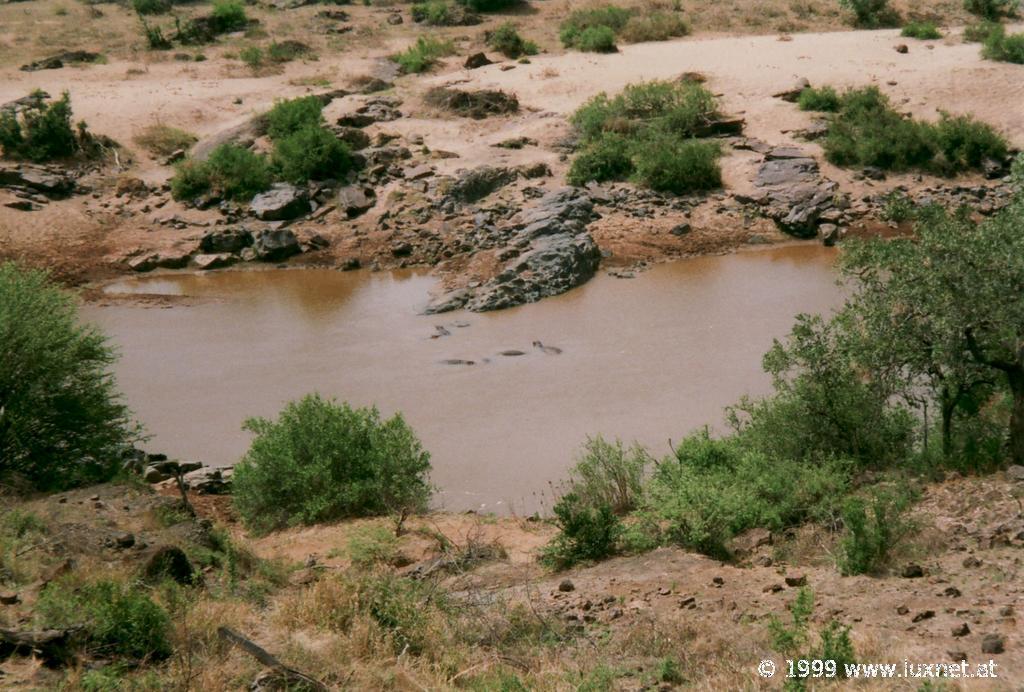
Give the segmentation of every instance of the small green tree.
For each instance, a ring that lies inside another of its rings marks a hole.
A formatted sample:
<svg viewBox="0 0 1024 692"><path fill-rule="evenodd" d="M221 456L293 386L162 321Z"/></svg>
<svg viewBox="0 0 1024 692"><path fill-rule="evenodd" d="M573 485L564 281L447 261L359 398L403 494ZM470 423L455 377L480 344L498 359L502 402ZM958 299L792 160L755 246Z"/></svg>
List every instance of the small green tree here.
<svg viewBox="0 0 1024 692"><path fill-rule="evenodd" d="M42 162L72 156L79 148L79 142L71 123L72 112L69 92L64 92L60 99L47 103L43 92L37 90L30 95L30 100L22 109L20 115L12 110L0 110L0 146L5 157L25 159L36 162Z"/></svg>
<svg viewBox="0 0 1024 692"><path fill-rule="evenodd" d="M257 531L267 531L292 525L324 522L352 516L369 516L419 511L426 507L432 489L427 478L430 469L429 456L400 414L383 421L376 408L356 409L313 394L285 406L277 420L258 418L247 420L244 428L256 434L251 447L234 471L234 502L246 524Z"/></svg>
<svg viewBox="0 0 1024 692"><path fill-rule="evenodd" d="M25 476L39 489L56 489L109 479L119 469L121 451L134 440L138 431L131 425L129 412L121 402L109 369L116 358L105 337L92 327L80 324L74 297L53 285L45 272L23 269L11 262L0 264L0 474L13 471Z"/></svg>
<svg viewBox="0 0 1024 692"><path fill-rule="evenodd" d="M568 493L561 497L554 507L555 523L561 532L544 548L541 559L543 563L556 569L564 569L581 562L599 560L611 556L615 551L623 526L609 504L591 505L580 501L579 497L573 493Z"/></svg>
<svg viewBox="0 0 1024 692"><path fill-rule="evenodd" d="M990 21L996 21L1005 16L1012 16L1016 14L1020 4L1019 0L964 0L964 7L969 12Z"/></svg>
<svg viewBox="0 0 1024 692"><path fill-rule="evenodd" d="M854 13L855 26L866 28L872 28L894 26L899 23L899 16L889 4L889 0L839 0L840 6Z"/></svg>

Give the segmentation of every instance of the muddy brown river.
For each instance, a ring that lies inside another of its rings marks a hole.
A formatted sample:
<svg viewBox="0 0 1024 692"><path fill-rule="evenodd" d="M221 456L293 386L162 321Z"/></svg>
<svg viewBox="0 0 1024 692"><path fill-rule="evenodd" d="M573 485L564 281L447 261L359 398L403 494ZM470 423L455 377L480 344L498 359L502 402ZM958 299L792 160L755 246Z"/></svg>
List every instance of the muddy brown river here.
<svg viewBox="0 0 1024 692"><path fill-rule="evenodd" d="M385 415L401 411L431 453L439 509L526 513L551 507L551 484L562 480L588 433L640 442L659 455L669 451L669 442L707 424L720 427L722 409L744 394L761 395L770 387L759 361L773 339L786 334L796 313L828 311L841 300L831 267L833 251L812 244L662 264L629 280L602 275L568 294L511 310L481 314L420 315L435 280L423 274L288 270L238 271L152 276L113 284L107 291L196 296L195 304L172 307L112 306L87 308L84 315L109 333L122 354L115 371L128 402L151 436L148 449L216 465L237 462L251 439L240 427L248 416L273 416L288 401L315 390L359 406L377 405ZM562 350L545 352L532 345L536 341ZM440 324L450 335L433 338ZM473 361L473 365L445 364L449 360Z"/></svg>

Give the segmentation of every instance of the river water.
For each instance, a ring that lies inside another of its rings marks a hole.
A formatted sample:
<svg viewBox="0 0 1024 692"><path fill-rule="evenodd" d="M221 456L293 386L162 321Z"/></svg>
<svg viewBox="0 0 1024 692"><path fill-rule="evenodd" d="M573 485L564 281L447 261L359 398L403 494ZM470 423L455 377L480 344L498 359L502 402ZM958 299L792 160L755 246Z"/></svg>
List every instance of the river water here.
<svg viewBox="0 0 1024 692"><path fill-rule="evenodd" d="M431 453L439 509L527 513L551 506L551 484L562 480L582 442L592 433L642 443L659 455L669 451L669 442L707 424L720 428L723 408L745 394L760 395L770 390L759 361L775 337L784 337L798 312L826 312L841 302L832 267L835 252L817 245L802 245L687 260L657 266L629 280L602 275L568 294L510 310L481 314L420 315L435 280L425 274L287 270L237 271L152 276L115 283L107 291L196 296L196 304L162 308L120 304L86 307L85 317L103 327L122 353L115 371L127 401L152 437L148 449L216 465L237 462L251 439L240 427L247 416L274 416L284 403L314 390L358 406L377 405L385 415L401 411ZM562 352L545 352L531 345L537 340ZM433 339L438 324L451 334ZM475 362L471 365L445 364L451 359ZM499 355L513 349L525 355Z"/></svg>

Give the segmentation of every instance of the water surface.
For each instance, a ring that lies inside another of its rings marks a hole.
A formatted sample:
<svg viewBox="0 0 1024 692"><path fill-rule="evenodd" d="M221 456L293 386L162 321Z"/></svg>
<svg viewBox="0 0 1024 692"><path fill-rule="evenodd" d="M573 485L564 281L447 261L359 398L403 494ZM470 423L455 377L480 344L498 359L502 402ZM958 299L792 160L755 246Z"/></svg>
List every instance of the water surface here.
<svg viewBox="0 0 1024 692"><path fill-rule="evenodd" d="M152 276L114 284L109 290L198 296L196 305L164 308L119 305L87 308L86 316L107 330L122 352L116 373L129 404L153 436L148 448L214 465L236 462L251 439L240 427L248 416L272 416L288 401L315 390L359 406L376 405L387 415L401 410L433 456L433 480L441 489L435 504L448 509L531 512L550 503L549 483L561 480L588 433L639 441L660 455L685 434L706 424L720 425L722 409L743 394L762 395L770 388L759 362L774 338L786 335L796 313L827 311L840 301L831 266L833 252L815 244L687 260L655 267L631 280L600 276L568 294L506 311L420 316L435 280L422 274L288 270L238 271ZM561 355L547 354L531 346L535 340L562 349ZM443 325L451 335L431 340L436 325ZM472 360L474 365L446 365L446 359ZM523 356L500 356L504 350L523 350Z"/></svg>

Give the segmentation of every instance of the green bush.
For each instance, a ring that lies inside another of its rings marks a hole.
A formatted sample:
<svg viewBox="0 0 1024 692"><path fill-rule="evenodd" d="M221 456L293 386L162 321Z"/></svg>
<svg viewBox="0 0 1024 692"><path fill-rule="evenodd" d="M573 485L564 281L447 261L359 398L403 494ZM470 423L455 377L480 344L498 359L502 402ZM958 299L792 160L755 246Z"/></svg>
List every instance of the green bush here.
<svg viewBox="0 0 1024 692"><path fill-rule="evenodd" d="M422 36L417 38L416 43L409 47L403 52L392 56L392 60L397 63L403 73L421 73L435 65L440 58L455 54L455 48L451 41Z"/></svg>
<svg viewBox="0 0 1024 692"><path fill-rule="evenodd" d="M607 442L600 436L587 439L582 452L569 474L571 491L583 505L592 507L609 506L617 515L628 512L639 506L645 470L651 459L642 447L635 445L627 450L619 440L612 444Z"/></svg>
<svg viewBox="0 0 1024 692"><path fill-rule="evenodd" d="M602 504L595 506L584 503L573 493L567 493L554 505L555 523L560 533L542 550L541 563L556 569L565 569L581 562L601 560L614 554L617 542L622 532L622 524L609 504Z"/></svg>
<svg viewBox="0 0 1024 692"><path fill-rule="evenodd" d="M1024 33L1009 35L1005 34L1005 28L998 24L998 28L993 29L986 38L983 47L982 54L985 59L1020 64L1024 64Z"/></svg>
<svg viewBox="0 0 1024 692"><path fill-rule="evenodd" d="M856 497L847 499L842 508L842 519L846 532L840 546L837 560L839 568L844 575L875 573L888 563L891 550L907 529L907 523L901 518L909 502L909 496L890 493L877 493L868 501Z"/></svg>
<svg viewBox="0 0 1024 692"><path fill-rule="evenodd" d="M427 477L430 467L428 455L400 415L383 421L376 409L353 409L313 394L286 406L277 420L251 419L244 426L256 435L249 450L234 472L234 502L242 518L254 530L267 531L292 525L325 522L347 517L380 515L393 512L418 511L426 506L431 490Z"/></svg>
<svg viewBox="0 0 1024 692"><path fill-rule="evenodd" d="M670 38L688 35L690 28L679 14L656 11L647 14L631 16L619 33L620 37L629 43L664 41Z"/></svg>
<svg viewBox="0 0 1024 692"><path fill-rule="evenodd" d="M969 42L986 43L993 34L1005 32L1004 28L997 22L984 21L979 23L966 26L963 33L964 42Z"/></svg>
<svg viewBox="0 0 1024 692"><path fill-rule="evenodd" d="M171 654L170 636L171 622L167 612L145 595L124 584L104 580L84 584L76 588L61 582L50 584L41 594L35 608L41 627L62 628L83 624L88 647L95 655L123 657L133 659L163 659Z"/></svg>
<svg viewBox="0 0 1024 692"><path fill-rule="evenodd" d="M889 404L893 392L888 381L866 379L851 355L850 335L834 323L826 323L818 316L799 315L786 342L776 341L764 358L764 368L772 377L775 393L757 402L746 399L728 410L728 419L744 445L773 457L816 463L824 459L836 458L847 459L868 467L885 467L904 461L910 454L915 423L910 413L900 406Z"/></svg>
<svg viewBox="0 0 1024 692"><path fill-rule="evenodd" d="M195 135L187 131L160 123L156 123L148 127L133 139L135 143L153 154L161 156L168 156L179 150L187 150L199 140Z"/></svg>
<svg viewBox="0 0 1024 692"><path fill-rule="evenodd" d="M1008 155L1008 144L989 124L976 121L968 116L951 116L943 113L937 126L936 136L938 149L945 160L943 165L951 171L978 169L987 158L1000 162Z"/></svg>
<svg viewBox="0 0 1024 692"><path fill-rule="evenodd" d="M901 31L901 36L923 40L934 40L941 39L942 35L934 23L925 21L911 22L905 25Z"/></svg>
<svg viewBox="0 0 1024 692"><path fill-rule="evenodd" d="M120 401L109 369L116 357L104 336L93 328L80 323L74 297L52 284L45 272L23 269L11 262L0 264L0 391L4 400L0 408L0 475L14 471L28 478L39 489L55 489L108 480L119 470L121 451L135 439L135 429L130 424L129 412Z"/></svg>
<svg viewBox="0 0 1024 692"><path fill-rule="evenodd" d="M171 0L132 0L132 6L136 13L140 15L144 15L165 14L171 10L172 4Z"/></svg>
<svg viewBox="0 0 1024 692"><path fill-rule="evenodd" d="M769 622L768 627L774 649L791 659L796 659L799 663L815 661L833 661L836 667L834 678L846 678L845 666L856 663L854 647L849 635L850 629L831 619L819 635L819 643L817 647L810 648L811 638L810 624L814 608L813 594L808 588L802 587L789 607L790 621L786 624L773 615ZM806 690L806 681L815 671L809 667L805 672L798 665L794 670L794 678L787 679L784 690Z"/></svg>
<svg viewBox="0 0 1024 692"><path fill-rule="evenodd" d="M292 40L280 41L282 42L274 41L267 47L267 56L270 61L279 64L289 62L301 58L314 58L315 56L309 46L299 41Z"/></svg>
<svg viewBox="0 0 1024 692"><path fill-rule="evenodd" d="M1019 6L1019 0L964 0L964 7L969 12L990 21L995 21L1005 16L1014 16Z"/></svg>
<svg viewBox="0 0 1024 692"><path fill-rule="evenodd" d="M834 112L839 110L840 106L840 98L835 89L829 86L819 88L809 87L802 90L797 101L799 108L804 111L827 112Z"/></svg>
<svg viewBox="0 0 1024 692"><path fill-rule="evenodd" d="M679 194L719 188L722 184L718 161L721 151L718 142L693 139L681 140L673 135L660 133L643 139L634 147L634 171L633 178L637 183L654 190Z"/></svg>
<svg viewBox="0 0 1024 692"><path fill-rule="evenodd" d="M457 5L447 0L430 0L414 4L410 10L412 18L415 22L421 22L430 26L466 26L480 23L480 17L462 5Z"/></svg>
<svg viewBox="0 0 1024 692"><path fill-rule="evenodd" d="M202 195L210 193L227 199L247 200L270 187L272 180L269 164L264 157L236 144L226 143L214 149L205 161L190 159L180 163L171 182L172 197L177 200L192 200Z"/></svg>
<svg viewBox="0 0 1024 692"><path fill-rule="evenodd" d="M353 564L365 568L377 565L393 565L397 563L401 556L398 545L398 539L393 532L381 526L367 526L354 531L347 543L348 555Z"/></svg>
<svg viewBox="0 0 1024 692"><path fill-rule="evenodd" d="M886 196L884 206L879 216L884 220L899 223L912 219L915 214L916 208L913 202L906 193L897 190L893 190Z"/></svg>
<svg viewBox="0 0 1024 692"><path fill-rule="evenodd" d="M592 27L588 27L581 32L575 44L576 49L586 52L608 53L617 51L617 47L615 41L615 33L611 28L602 26L596 26Z"/></svg>
<svg viewBox="0 0 1024 692"><path fill-rule="evenodd" d="M324 105L322 101L314 95L286 100L278 100L266 114L267 134L273 140L283 138L309 127L321 127L324 123L322 112Z"/></svg>
<svg viewBox="0 0 1024 692"><path fill-rule="evenodd" d="M778 530L810 520L830 518L836 511L836 505L849 485L849 464L826 459L813 463L772 456L747 446L735 438L716 440L703 433L684 438L673 455L657 465L645 489L644 504L640 513L650 525L658 527L663 540L721 558L728 557L728 540L749 529L759 527Z"/></svg>
<svg viewBox="0 0 1024 692"><path fill-rule="evenodd" d="M291 134L274 140L274 148L271 158L272 167L277 178L295 184L300 184L312 180L340 179L352 166L352 159L349 147L332 133L321 127L307 126Z"/></svg>
<svg viewBox="0 0 1024 692"><path fill-rule="evenodd" d="M253 45L254 46L247 46L239 51L239 59L249 67L255 73L265 65L266 54L261 47Z"/></svg>
<svg viewBox="0 0 1024 692"><path fill-rule="evenodd" d="M139 17L143 33L146 39L149 50L169 50L173 45L170 39L163 33L163 29L159 26L155 25L150 25L140 13Z"/></svg>
<svg viewBox="0 0 1024 692"><path fill-rule="evenodd" d="M216 33L227 33L241 30L246 28L248 21L244 5L237 0L215 0L209 20L210 28Z"/></svg>
<svg viewBox="0 0 1024 692"><path fill-rule="evenodd" d="M567 181L572 185L580 186L592 181L620 180L632 175L634 168L628 141L620 135L609 134L601 137L586 147L575 156L567 176Z"/></svg>
<svg viewBox="0 0 1024 692"><path fill-rule="evenodd" d="M854 13L854 22L856 26L863 28L873 28L895 26L899 24L899 15L889 5L887 0L839 0L840 6Z"/></svg>
<svg viewBox="0 0 1024 692"><path fill-rule="evenodd" d="M519 34L515 25L511 23L504 23L487 36L487 45L507 57L513 59L526 55L535 55L538 51L536 44L531 41L524 40Z"/></svg>
<svg viewBox="0 0 1024 692"><path fill-rule="evenodd" d="M680 193L717 188L722 184L718 162L720 149L717 143L692 139L706 131L706 127L717 115L715 99L702 85L689 82L652 81L628 86L613 99L602 93L588 101L573 114L571 121L579 133L583 147L573 162L568 175L569 184L580 185L590 181L621 179L631 175L637 183L653 189Z"/></svg>
<svg viewBox="0 0 1024 692"><path fill-rule="evenodd" d="M589 29L604 29L608 31L589 34L588 42L592 44L597 40L597 36L611 36L610 45L610 50L614 50L614 38L625 26L632 14L629 10L611 5L597 8L574 10L560 26L559 37L565 47L583 50L593 50L582 48L583 36Z"/></svg>
<svg viewBox="0 0 1024 692"><path fill-rule="evenodd" d="M513 6L519 4L520 0L459 0L459 2L475 12L496 12Z"/></svg>
<svg viewBox="0 0 1024 692"><path fill-rule="evenodd" d="M905 118L892 108L887 98L875 86L847 91L841 96L839 111L830 124L823 146L829 162L842 166L872 166L887 170L923 169L942 174L952 174L979 167L987 157L1002 161L1008 150L1006 140L990 126L966 116L952 117L944 115L936 125Z"/></svg>
<svg viewBox="0 0 1024 692"><path fill-rule="evenodd" d="M31 94L31 101L24 107L19 115L11 110L0 111L0 143L4 157L26 159L35 162L43 162L71 156L79 150L80 143L71 124L72 112L69 93L64 91L60 99L47 104L42 92L36 91Z"/></svg>

